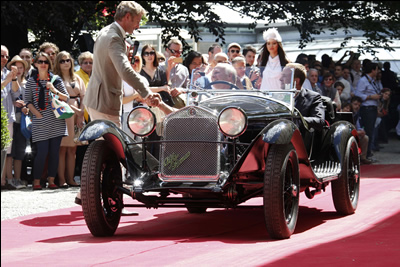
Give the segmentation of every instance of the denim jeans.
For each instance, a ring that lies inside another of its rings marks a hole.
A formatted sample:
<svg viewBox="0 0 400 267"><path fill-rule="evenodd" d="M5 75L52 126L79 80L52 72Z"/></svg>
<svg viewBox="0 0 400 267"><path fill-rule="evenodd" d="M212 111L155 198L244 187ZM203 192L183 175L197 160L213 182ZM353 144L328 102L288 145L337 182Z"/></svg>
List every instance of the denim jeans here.
<svg viewBox="0 0 400 267"><path fill-rule="evenodd" d="M37 153L35 157L34 164L34 179L41 179L42 174L46 161L47 154L48 156L48 177L56 177L57 173L59 161L59 153L62 136L57 137L53 138L47 140L36 142L37 149Z"/></svg>

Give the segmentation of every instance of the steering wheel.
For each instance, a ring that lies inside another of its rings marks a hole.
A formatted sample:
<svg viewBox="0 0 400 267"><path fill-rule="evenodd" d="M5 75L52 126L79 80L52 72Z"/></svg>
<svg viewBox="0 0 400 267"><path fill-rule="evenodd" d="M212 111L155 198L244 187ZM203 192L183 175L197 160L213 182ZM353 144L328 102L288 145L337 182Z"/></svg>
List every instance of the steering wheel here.
<svg viewBox="0 0 400 267"><path fill-rule="evenodd" d="M230 89L234 88L235 89L239 89L236 85L226 81L215 81L210 83L207 85L211 86L215 84L225 84L230 86L231 87Z"/></svg>

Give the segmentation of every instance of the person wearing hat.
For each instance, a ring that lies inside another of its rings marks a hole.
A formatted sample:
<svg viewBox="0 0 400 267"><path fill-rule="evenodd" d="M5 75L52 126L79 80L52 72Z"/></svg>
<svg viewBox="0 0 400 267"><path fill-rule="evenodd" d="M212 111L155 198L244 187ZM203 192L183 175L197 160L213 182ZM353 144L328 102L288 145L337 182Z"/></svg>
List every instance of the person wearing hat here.
<svg viewBox="0 0 400 267"><path fill-rule="evenodd" d="M231 61L236 57L241 55L241 46L237 43L231 43L228 45L228 49L227 53L229 60L229 62L233 62Z"/></svg>
<svg viewBox="0 0 400 267"><path fill-rule="evenodd" d="M260 49L261 53L260 68L262 72L262 79L261 83L260 90L276 90L281 88L280 77L282 70L289 61L287 58L282 46L282 39L279 33L276 28L271 28L263 33L263 37L266 43Z"/></svg>
<svg viewBox="0 0 400 267"><path fill-rule="evenodd" d="M25 76L28 65L26 61L22 59L19 55L15 55L12 59L7 65L8 70L14 65L17 69L17 74L16 78L12 81L12 87L13 91L19 91L21 94L14 100L15 112L15 120L13 123L13 129L11 150L11 154L7 157L5 169L6 171L6 176L9 187L14 187L11 189L22 189L27 187L21 180L22 161L23 161L25 154L26 144L27 140L23 135L21 131L21 113L28 114L28 110L22 97L23 95L26 82ZM13 168L14 170L14 176L13 173Z"/></svg>

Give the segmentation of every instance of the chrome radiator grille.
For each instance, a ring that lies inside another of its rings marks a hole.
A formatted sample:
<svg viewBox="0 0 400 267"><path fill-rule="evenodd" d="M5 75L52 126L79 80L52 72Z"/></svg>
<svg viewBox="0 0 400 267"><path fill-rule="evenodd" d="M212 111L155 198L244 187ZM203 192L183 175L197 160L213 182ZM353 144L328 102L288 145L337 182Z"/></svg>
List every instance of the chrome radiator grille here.
<svg viewBox="0 0 400 267"><path fill-rule="evenodd" d="M161 147L160 167L160 178L165 181L214 181L218 179L220 168L220 145L216 143L207 143L210 141L217 142L220 137L220 132L218 128L216 116L208 111L198 107L186 107L171 115L166 117L163 123L163 140L168 141L180 141L163 143ZM191 141L201 141L199 142L189 142Z"/></svg>

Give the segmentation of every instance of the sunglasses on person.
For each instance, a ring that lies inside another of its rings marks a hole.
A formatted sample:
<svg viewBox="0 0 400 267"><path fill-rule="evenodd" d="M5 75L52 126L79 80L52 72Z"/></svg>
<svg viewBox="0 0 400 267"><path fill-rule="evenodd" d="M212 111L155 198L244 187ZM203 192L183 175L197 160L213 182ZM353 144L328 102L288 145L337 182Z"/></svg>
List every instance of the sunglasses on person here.
<svg viewBox="0 0 400 267"><path fill-rule="evenodd" d="M143 55L144 56L146 57L151 55L152 56L156 55L155 54L155 52L153 51L149 52L144 52Z"/></svg>
<svg viewBox="0 0 400 267"><path fill-rule="evenodd" d="M240 50L237 50L233 49L229 51L232 53L240 53Z"/></svg>
<svg viewBox="0 0 400 267"><path fill-rule="evenodd" d="M182 54L183 50L176 50L168 48L171 52L173 54Z"/></svg>
<svg viewBox="0 0 400 267"><path fill-rule="evenodd" d="M49 61L45 60L38 60L37 63L40 64L45 64L49 65Z"/></svg>
<svg viewBox="0 0 400 267"><path fill-rule="evenodd" d="M92 62L84 62L81 64L86 65L92 65L94 63Z"/></svg>
<svg viewBox="0 0 400 267"><path fill-rule="evenodd" d="M332 81L334 79L330 78L326 78L326 79L323 80L325 81Z"/></svg>
<svg viewBox="0 0 400 267"><path fill-rule="evenodd" d="M67 60L60 60L59 63L62 64L66 63L70 63L72 61L69 59L65 59Z"/></svg>

